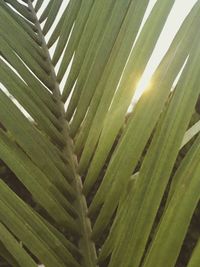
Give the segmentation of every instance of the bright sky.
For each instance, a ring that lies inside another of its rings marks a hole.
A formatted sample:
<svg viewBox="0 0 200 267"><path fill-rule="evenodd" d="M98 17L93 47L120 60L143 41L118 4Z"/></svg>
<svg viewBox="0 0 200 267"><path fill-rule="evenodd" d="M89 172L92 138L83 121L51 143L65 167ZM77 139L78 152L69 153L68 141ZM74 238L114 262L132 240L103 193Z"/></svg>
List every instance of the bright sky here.
<svg viewBox="0 0 200 267"><path fill-rule="evenodd" d="M133 99L133 103L138 100L143 91L147 88L152 75L159 63L161 59L165 54L177 31L186 16L191 9L193 5L198 1L196 0L176 0L171 12L168 18L165 26L156 46L151 58L141 79L138 85L138 88ZM142 25L143 25L157 0L150 0ZM56 25L58 21L69 1L70 0L64 0L59 13L55 21L54 25ZM49 1L45 1L39 13L42 13L43 9ZM66 73L64 80L68 77ZM51 35L49 34L47 38ZM59 66L56 66L56 70L57 68ZM62 82L61 85L62 88Z"/></svg>
<svg viewBox="0 0 200 267"><path fill-rule="evenodd" d="M171 12L168 18L165 26L156 46L151 58L150 59L143 75L138 85L135 95L133 99L133 105L138 100L144 89L148 87L149 82L152 75L168 48L171 42L182 22L185 17L191 9L193 5L198 1L196 0L176 0ZM54 28L58 22L69 1L70 0L64 0L59 11L54 23ZM150 12L157 0L150 0L143 22L144 23ZM42 6L38 13L38 17L42 13L49 1L44 1ZM51 36L51 31L47 34L47 39ZM65 74L64 80L66 79L67 73ZM50 52L52 51L54 50L50 50ZM62 88L62 82L61 85ZM57 65L56 68L57 70Z"/></svg>
<svg viewBox="0 0 200 267"><path fill-rule="evenodd" d="M150 60L144 75L146 81L149 77L150 77L162 58L170 44L173 38L181 24L183 20L197 0L176 0L171 12L167 20L166 24L160 37L158 43L152 56L151 60ZM70 0L64 0L62 4L59 12L54 23L54 27L56 25L58 21L69 1ZM149 3L142 25L143 25L157 0L150 0ZM42 12L49 1L44 1L44 2L41 8L38 13L39 17ZM48 39L51 33L50 32L47 36L47 40Z"/></svg>
<svg viewBox="0 0 200 267"><path fill-rule="evenodd" d="M157 66L167 50L183 20L197 0L176 0L171 12L168 18L165 26L156 46L151 58L141 79L138 84L138 88L133 99L133 103L138 100L140 96L144 90L148 85L151 77ZM142 27L145 22L153 7L157 0L150 0L145 16L143 20ZM62 4L59 12L54 23L55 27L57 23L69 1L70 0L65 0ZM45 0L42 6L38 13L39 17L43 11L45 7L49 2ZM47 35L47 39L51 36L51 32ZM67 79L67 74L66 74L63 80ZM58 70L59 62L55 69ZM63 82L60 86L62 87Z"/></svg>
<svg viewBox="0 0 200 267"><path fill-rule="evenodd" d="M138 87L135 94L133 102L138 99L144 90L146 88L147 88L152 75L159 63L161 59L164 55L165 54L177 31L184 19L191 9L193 5L198 1L196 0L176 0L174 5L168 18L165 26L162 33L161 34L152 56L149 61L145 71L138 85ZM146 15L144 19L145 20L149 14L152 8L156 1L157 0L150 0L149 6L147 10Z"/></svg>

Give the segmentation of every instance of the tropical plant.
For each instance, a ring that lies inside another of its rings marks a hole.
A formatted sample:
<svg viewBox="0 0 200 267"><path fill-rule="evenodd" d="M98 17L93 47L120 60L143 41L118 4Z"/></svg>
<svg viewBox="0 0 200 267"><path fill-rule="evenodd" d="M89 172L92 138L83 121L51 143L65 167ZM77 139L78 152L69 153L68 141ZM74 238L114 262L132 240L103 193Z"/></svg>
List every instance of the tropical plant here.
<svg viewBox="0 0 200 267"><path fill-rule="evenodd" d="M167 51L153 75L150 89L145 92L127 116L127 111L130 105L139 80L147 64L175 0L157 0L141 31L141 25L149 0L70 0L63 11L63 15L57 18L58 10L63 8L63 0L17 0L0 0L0 160L0 254L2 258L2 266L25 267L35 267L39 264L49 267L171 267L177 266L200 267L200 250L199 231L194 237L189 236L191 223L195 221L200 194L200 155L199 116L195 109L200 90L200 0L196 3L185 19ZM184 265L180 265L179 259L188 239L192 241ZM41 13L42 5L47 4Z"/></svg>

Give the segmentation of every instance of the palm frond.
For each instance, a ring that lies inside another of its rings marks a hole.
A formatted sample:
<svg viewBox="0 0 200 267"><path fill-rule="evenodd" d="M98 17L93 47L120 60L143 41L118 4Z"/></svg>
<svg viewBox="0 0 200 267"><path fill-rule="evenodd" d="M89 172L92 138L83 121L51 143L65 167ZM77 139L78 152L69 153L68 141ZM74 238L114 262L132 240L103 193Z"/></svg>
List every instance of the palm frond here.
<svg viewBox="0 0 200 267"><path fill-rule="evenodd" d="M150 88L141 97L130 114L127 114L140 79L154 50L175 1L171 0L157 0L146 20L144 20L150 1L144 0L68 0L33 0L0 0L0 187L0 254L7 266L22 267L44 265L48 267L115 267L178 267L178 261L191 221L199 202L200 192L199 167L199 115L196 121L191 122L197 106L200 90L199 72L200 46L199 22L200 0L196 2L186 17L167 51L153 74ZM199 242L195 241L184 267L196 267L200 265L199 250ZM184 157L180 158L184 150Z"/></svg>

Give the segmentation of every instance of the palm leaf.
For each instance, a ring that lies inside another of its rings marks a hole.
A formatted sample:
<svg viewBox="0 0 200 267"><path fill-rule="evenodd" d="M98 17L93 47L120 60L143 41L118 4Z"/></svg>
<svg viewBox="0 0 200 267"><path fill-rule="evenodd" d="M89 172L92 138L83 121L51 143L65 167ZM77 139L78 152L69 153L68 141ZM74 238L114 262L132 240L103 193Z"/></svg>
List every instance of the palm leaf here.
<svg viewBox="0 0 200 267"><path fill-rule="evenodd" d="M24 267L42 264L46 267L106 267L177 267L190 226L191 221L198 206L200 194L199 166L199 116L194 124L192 120L200 93L199 82L200 39L199 30L199 22L200 1L197 1L186 17L152 77L151 87L141 97L130 114L126 115L139 81L145 69L173 6L175 0L158 0L144 23L144 18L150 1L144 0L70 0L66 2L62 0L26 0L20 1L0 0L0 193L0 253L4 266ZM199 240L190 251L190 256L183 266L196 267L200 265L199 250ZM174 90L173 85L180 74ZM180 159L184 149L186 155Z"/></svg>

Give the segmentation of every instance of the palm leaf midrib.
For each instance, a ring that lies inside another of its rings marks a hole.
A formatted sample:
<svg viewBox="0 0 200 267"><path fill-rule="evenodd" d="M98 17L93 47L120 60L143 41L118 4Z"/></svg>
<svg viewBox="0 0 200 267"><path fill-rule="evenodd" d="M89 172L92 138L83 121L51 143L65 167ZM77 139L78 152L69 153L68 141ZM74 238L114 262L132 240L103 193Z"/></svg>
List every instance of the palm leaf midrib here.
<svg viewBox="0 0 200 267"><path fill-rule="evenodd" d="M55 68L54 68L45 38L35 11L32 2L28 0L28 6L33 16L35 21L35 25L37 30L39 39L41 42L41 47L43 50L46 57L47 64L49 65L50 72L49 74L52 80L53 87L52 88L52 95L57 105L60 114L59 121L62 129L62 133L66 141L66 143L62 149L63 154L67 161L70 159L70 164L72 168L73 172L73 181L72 183L77 195L76 199L74 204L77 209L78 214L79 214L78 218L77 223L80 227L80 237L79 246L82 253L84 264L89 267L89 266L93 267L96 266L96 261L97 259L95 246L91 238L92 231L91 227L91 223L89 217L87 216L88 210L86 199L82 192L83 185L81 178L78 174L77 170L78 164L77 156L73 153L74 149L73 148L74 144L72 139L69 134L69 124L65 118L65 114L64 103L62 102L59 85L56 78Z"/></svg>

